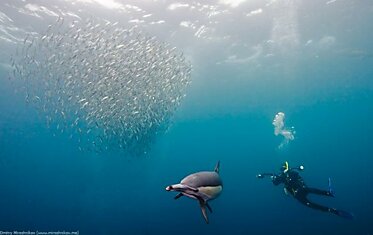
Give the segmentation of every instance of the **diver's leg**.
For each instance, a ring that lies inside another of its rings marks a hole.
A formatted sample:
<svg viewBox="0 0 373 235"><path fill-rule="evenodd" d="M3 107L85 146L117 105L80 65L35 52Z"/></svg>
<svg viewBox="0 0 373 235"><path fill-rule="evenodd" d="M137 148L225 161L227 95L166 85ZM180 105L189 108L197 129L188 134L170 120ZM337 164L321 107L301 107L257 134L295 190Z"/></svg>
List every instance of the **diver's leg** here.
<svg viewBox="0 0 373 235"><path fill-rule="evenodd" d="M328 208L328 207L317 204L310 201L305 197L297 197L296 199L303 204L309 207L314 209L319 210L326 212L331 212L332 208Z"/></svg>
<svg viewBox="0 0 373 235"><path fill-rule="evenodd" d="M303 189L297 192L296 193L294 196L299 202L311 208L327 212L327 211L331 211L330 210L328 207L317 204L312 202L308 200L307 196L311 191L307 190L310 188L303 188Z"/></svg>
<svg viewBox="0 0 373 235"><path fill-rule="evenodd" d="M301 190L301 191L296 193L294 196L299 202L311 208L325 212L329 212L342 217L349 219L354 219L354 217L353 213L352 213L334 208L327 207L319 204L314 203L308 200L307 196L312 190L311 191L305 190ZM318 190L316 189L317 192L321 192L323 190ZM321 193L315 193L317 194L321 194ZM322 195L326 195L324 194L322 194Z"/></svg>
<svg viewBox="0 0 373 235"><path fill-rule="evenodd" d="M334 193L333 195L332 191L328 190L322 190L314 188L310 188L309 187L305 188L305 189L307 193L312 193L314 194L327 196L334 197Z"/></svg>

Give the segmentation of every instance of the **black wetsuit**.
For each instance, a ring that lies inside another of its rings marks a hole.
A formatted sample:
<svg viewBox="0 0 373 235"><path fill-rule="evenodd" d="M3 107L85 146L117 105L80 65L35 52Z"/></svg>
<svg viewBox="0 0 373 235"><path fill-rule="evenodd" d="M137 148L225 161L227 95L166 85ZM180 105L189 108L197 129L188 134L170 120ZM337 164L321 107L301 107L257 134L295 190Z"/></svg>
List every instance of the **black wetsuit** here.
<svg viewBox="0 0 373 235"><path fill-rule="evenodd" d="M309 193L326 196L334 197L331 191L323 190L307 187L299 173L294 170L290 170L285 173L282 173L278 175L272 175L272 181L274 185L278 185L283 183L286 190L290 194L301 203L311 208L327 212L332 212L330 213L338 214L338 210L324 206L320 205L310 201L307 197Z"/></svg>

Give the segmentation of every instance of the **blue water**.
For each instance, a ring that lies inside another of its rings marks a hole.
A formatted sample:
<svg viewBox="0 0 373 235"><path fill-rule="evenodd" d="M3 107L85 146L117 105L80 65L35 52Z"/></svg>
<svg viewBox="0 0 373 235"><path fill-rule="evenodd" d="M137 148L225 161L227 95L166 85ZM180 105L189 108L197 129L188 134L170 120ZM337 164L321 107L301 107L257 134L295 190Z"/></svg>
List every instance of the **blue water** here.
<svg viewBox="0 0 373 235"><path fill-rule="evenodd" d="M336 7L338 14L350 13L339 22L324 16L327 22L334 22L336 26L324 25L316 16L313 21L305 17L298 27L305 43L316 26L323 27L338 36L339 50L323 52L317 60L305 46L296 53L261 60L259 68L252 65L216 64L213 55L219 51L204 56L193 51L201 48L186 47L186 56L201 55L198 59L194 58L192 82L180 107L175 114L168 132L156 139L147 157L129 157L119 153L102 153L80 152L74 142L62 134L54 136L47 128L42 115L25 103L21 94L14 92L14 85L8 81L8 71L4 66L0 68L0 231L78 231L82 234L208 234L340 234L372 234L373 162L372 152L373 114L373 51L371 40L373 33L371 23L373 7L369 1L356 2L353 9L364 9L362 14L348 12L352 6ZM356 220L349 220L307 208L283 193L282 186L274 187L268 179L259 180L254 176L261 172L275 172L286 159L292 166L303 164L306 169L301 173L308 185L326 189L331 176L336 198L311 197L315 201L334 207L353 212ZM205 224L197 202L187 198L173 199L175 194L165 191L166 186L177 182L188 174L202 170L212 170L218 160L222 161L220 173L224 183L223 195L210 203L214 213L209 214L210 224ZM275 114L281 111L286 113L286 123L296 129L295 139L282 149L277 148L283 139L274 135L272 123ZM344 49L359 48L359 53L346 53Z"/></svg>

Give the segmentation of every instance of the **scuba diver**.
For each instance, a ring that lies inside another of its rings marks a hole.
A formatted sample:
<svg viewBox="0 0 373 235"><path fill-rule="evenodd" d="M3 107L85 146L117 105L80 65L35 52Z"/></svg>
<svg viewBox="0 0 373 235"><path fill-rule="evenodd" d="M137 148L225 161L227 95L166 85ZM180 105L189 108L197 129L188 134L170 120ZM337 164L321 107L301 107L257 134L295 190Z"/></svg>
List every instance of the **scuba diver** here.
<svg viewBox="0 0 373 235"><path fill-rule="evenodd" d="M268 175L272 179L272 183L276 186L282 183L284 184L284 191L286 195L290 194L301 203L311 208L326 212L329 212L342 217L350 219L354 219L354 215L352 213L341 210L336 209L317 204L311 201L307 198L308 194L314 194L326 196L330 197L334 197L334 193L332 190L330 177L329 180L329 190L322 190L314 188L308 187L298 172L304 170L304 168L302 165L298 167L293 168L289 168L288 162L286 162L282 165L280 174L265 173L259 174L256 177L261 179Z"/></svg>

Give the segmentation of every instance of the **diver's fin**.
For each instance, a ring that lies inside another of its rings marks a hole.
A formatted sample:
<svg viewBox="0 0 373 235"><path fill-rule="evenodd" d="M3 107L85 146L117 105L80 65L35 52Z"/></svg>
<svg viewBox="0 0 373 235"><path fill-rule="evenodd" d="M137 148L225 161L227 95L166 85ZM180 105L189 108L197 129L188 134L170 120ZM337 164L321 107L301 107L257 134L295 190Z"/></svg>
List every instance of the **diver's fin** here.
<svg viewBox="0 0 373 235"><path fill-rule="evenodd" d="M341 217L348 219L353 220L355 217L353 213L341 210L337 210L336 212L336 216L337 215Z"/></svg>
<svg viewBox="0 0 373 235"><path fill-rule="evenodd" d="M207 224L209 223L206 209L206 204L202 198L198 198L201 210L204 218Z"/></svg>
<svg viewBox="0 0 373 235"><path fill-rule="evenodd" d="M182 196L184 195L182 193L178 193L174 198L175 199L177 199L181 197Z"/></svg>
<svg viewBox="0 0 373 235"><path fill-rule="evenodd" d="M209 204L206 202L205 204L208 209L209 209L210 213L212 213L212 210Z"/></svg>
<svg viewBox="0 0 373 235"><path fill-rule="evenodd" d="M329 176L328 181L328 191L329 195L327 196L335 197L335 194L333 189L332 188L331 178Z"/></svg>
<svg viewBox="0 0 373 235"><path fill-rule="evenodd" d="M216 165L214 171L217 173L219 173L220 164L220 160L219 160Z"/></svg>

